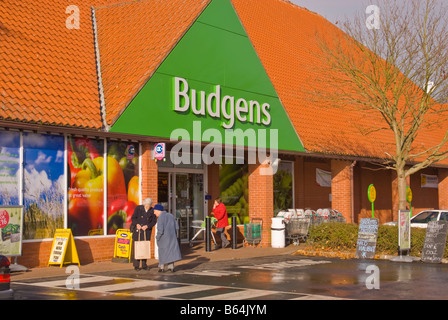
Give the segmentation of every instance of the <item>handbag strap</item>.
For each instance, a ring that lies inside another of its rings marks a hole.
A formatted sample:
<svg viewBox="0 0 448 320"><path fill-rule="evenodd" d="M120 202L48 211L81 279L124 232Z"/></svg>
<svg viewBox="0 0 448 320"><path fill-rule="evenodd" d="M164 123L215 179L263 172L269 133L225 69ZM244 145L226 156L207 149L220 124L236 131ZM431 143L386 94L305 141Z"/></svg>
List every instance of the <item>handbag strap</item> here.
<svg viewBox="0 0 448 320"><path fill-rule="evenodd" d="M140 229L139 232L139 237L138 241L141 241L141 237L140 236L142 229ZM146 240L146 233L143 229L144 239L145 242Z"/></svg>

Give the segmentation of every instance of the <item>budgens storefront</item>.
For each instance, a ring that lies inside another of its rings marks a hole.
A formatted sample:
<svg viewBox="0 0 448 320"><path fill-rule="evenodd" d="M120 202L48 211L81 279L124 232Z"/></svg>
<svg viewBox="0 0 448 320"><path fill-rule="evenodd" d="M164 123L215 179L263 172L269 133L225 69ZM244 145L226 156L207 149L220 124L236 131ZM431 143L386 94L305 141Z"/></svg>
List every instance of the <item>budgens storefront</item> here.
<svg viewBox="0 0 448 320"><path fill-rule="evenodd" d="M332 208L342 213L348 222L358 222L360 218L371 216L371 204L366 197L370 183L376 186L375 215L381 223L394 220L399 198L392 191L397 179L388 171L380 170L369 161L385 154L378 147L386 137L368 139L357 131L358 123L330 105L316 105L303 97L303 90L319 89L326 90L325 77L311 67L318 61L315 29L321 26L327 34L341 32L321 16L282 0L202 0L138 1L109 4L107 0L85 1L79 6L81 28L67 28L73 20L68 14L68 23L57 24L53 12L66 13L66 1L41 2L37 8L32 0L25 0L21 7L7 0L2 22L7 30L5 51L0 52L0 59L8 71L0 80L0 206L17 205L24 207L22 252L17 262L29 267L47 265L56 228L70 229L73 234L81 263L112 259L116 230L129 227L132 211L147 196L160 203L180 221L181 240L186 242L194 236L193 221L201 221L212 209L214 199L220 195L226 205L230 216L236 216L242 234L244 224L256 218L263 218L262 245L269 246L271 241L271 219L279 210ZM448 191L448 167L428 167L408 180L413 192L413 210L447 207L444 196ZM15 241L17 228L11 226L0 240L0 254L5 242ZM29 22L19 18L31 15L43 20L31 29L22 27ZM0 230L17 218L7 218L0 210Z"/></svg>

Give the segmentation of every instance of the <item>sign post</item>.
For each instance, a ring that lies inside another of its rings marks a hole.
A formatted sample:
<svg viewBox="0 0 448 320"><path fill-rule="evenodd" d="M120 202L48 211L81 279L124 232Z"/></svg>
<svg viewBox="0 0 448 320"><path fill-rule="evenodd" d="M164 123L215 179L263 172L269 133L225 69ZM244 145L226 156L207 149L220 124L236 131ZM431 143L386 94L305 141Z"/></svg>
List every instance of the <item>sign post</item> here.
<svg viewBox="0 0 448 320"><path fill-rule="evenodd" d="M368 193L368 198L371 203L372 213L372 219L374 219L374 202L376 199L376 190L373 184L370 184L368 188L367 195Z"/></svg>
<svg viewBox="0 0 448 320"><path fill-rule="evenodd" d="M410 210L399 210L398 219L398 256L390 258L391 261L402 262L410 262L415 261L420 259L416 257L413 257L409 255L411 247L411 237ZM403 256L403 252L407 253Z"/></svg>
<svg viewBox="0 0 448 320"><path fill-rule="evenodd" d="M412 200L412 196L413 196L411 188L408 186L406 189L406 199L409 205L410 212L410 216L412 219L412 206L411 204Z"/></svg>
<svg viewBox="0 0 448 320"><path fill-rule="evenodd" d="M398 221L398 225L399 233L398 231L399 239L399 251L400 255L404 252L406 252L408 256L411 246L411 239L410 216L410 210L399 210Z"/></svg>
<svg viewBox="0 0 448 320"><path fill-rule="evenodd" d="M53 265L60 265L60 269L65 264L77 264L80 266L79 258L77 252L74 239L72 234L71 229L56 229L52 245L48 266Z"/></svg>

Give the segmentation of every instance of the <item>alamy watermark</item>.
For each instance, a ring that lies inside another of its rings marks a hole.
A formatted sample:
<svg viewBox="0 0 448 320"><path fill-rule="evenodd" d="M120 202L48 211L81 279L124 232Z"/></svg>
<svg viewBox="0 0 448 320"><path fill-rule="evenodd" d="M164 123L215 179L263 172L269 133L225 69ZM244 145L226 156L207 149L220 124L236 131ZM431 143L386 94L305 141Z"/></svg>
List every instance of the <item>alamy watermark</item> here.
<svg viewBox="0 0 448 320"><path fill-rule="evenodd" d="M260 169L260 175L272 175L277 172L278 164L278 129L257 129L249 128L245 130L239 129L228 129L224 130L224 135L220 130L213 128L209 128L203 131L201 121L193 121L192 128L192 136L185 128L179 128L172 131L170 137L170 142L177 142L172 148L170 154L170 160L174 165L185 164L223 164L223 158L225 164L235 163L238 164L265 164ZM202 148L202 141L206 141L209 143ZM244 147L244 145L251 146L253 147ZM269 135L269 144L268 141L268 133Z"/></svg>
<svg viewBox="0 0 448 320"><path fill-rule="evenodd" d="M380 271L378 266L374 265L368 265L365 272L370 275L366 277L365 284L366 288L370 290L373 289L380 289Z"/></svg>
<svg viewBox="0 0 448 320"><path fill-rule="evenodd" d="M80 289L80 270L78 266L74 265L67 267L65 272L66 274L70 274L67 278L65 282L66 288L71 290L75 290Z"/></svg>
<svg viewBox="0 0 448 320"><path fill-rule="evenodd" d="M366 24L367 29L371 30L374 29L378 30L380 27L380 8L376 5L369 5L366 9L365 13L369 15L366 20L365 24Z"/></svg>

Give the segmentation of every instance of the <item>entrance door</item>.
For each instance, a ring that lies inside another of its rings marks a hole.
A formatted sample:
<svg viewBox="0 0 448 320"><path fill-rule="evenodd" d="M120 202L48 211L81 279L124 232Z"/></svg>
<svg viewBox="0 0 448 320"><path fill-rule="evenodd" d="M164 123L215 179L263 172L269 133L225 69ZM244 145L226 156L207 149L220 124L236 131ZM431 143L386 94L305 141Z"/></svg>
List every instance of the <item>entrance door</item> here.
<svg viewBox="0 0 448 320"><path fill-rule="evenodd" d="M172 213L179 222L181 241L188 241L194 236L193 223L194 220L204 220L204 174L200 173L176 172L158 172L158 197L160 202L168 212Z"/></svg>

